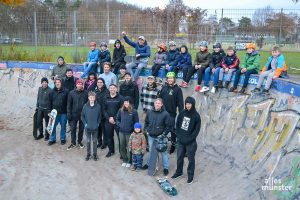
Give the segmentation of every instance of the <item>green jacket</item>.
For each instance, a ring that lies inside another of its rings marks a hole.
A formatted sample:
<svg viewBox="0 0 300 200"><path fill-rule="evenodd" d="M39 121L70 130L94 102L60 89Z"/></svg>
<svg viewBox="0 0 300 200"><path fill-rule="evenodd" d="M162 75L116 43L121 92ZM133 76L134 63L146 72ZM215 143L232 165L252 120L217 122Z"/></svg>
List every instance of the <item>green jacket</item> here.
<svg viewBox="0 0 300 200"><path fill-rule="evenodd" d="M55 77L57 74L58 78L63 79L61 78L65 77L66 71L68 68L68 66L64 64L60 66L60 65L55 66L52 70L51 77Z"/></svg>
<svg viewBox="0 0 300 200"><path fill-rule="evenodd" d="M258 52L256 51L255 51L250 54L246 53L244 60L241 66L241 68L247 68L245 69L250 70L255 69L258 73L261 70L260 65L260 56Z"/></svg>

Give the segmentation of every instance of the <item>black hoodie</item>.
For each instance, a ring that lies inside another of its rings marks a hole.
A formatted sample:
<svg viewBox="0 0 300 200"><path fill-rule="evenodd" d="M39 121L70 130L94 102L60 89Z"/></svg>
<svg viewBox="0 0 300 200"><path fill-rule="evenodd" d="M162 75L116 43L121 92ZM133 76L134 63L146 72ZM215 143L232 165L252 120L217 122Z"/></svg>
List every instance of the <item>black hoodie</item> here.
<svg viewBox="0 0 300 200"><path fill-rule="evenodd" d="M219 49L221 50L218 52L213 51L211 55L211 60L210 58L211 64L210 62L210 67L213 68L221 67L221 64L222 60L226 55L223 49Z"/></svg>
<svg viewBox="0 0 300 200"><path fill-rule="evenodd" d="M102 78L98 78L99 81L99 79L102 80L103 84L104 84L102 88L99 88L97 86L95 90L97 102L103 109L103 101L105 97L105 96L109 94L109 90L107 88L105 84L105 80Z"/></svg>
<svg viewBox="0 0 300 200"><path fill-rule="evenodd" d="M68 91L73 91L71 90L75 89L76 85L76 80L77 82L78 78L73 76L69 78L70 77L65 76L62 80L62 84L64 88L68 89Z"/></svg>
<svg viewBox="0 0 300 200"><path fill-rule="evenodd" d="M124 63L125 65L125 61L124 59L126 55L126 51L124 47L119 39L118 38L115 42L114 47L113 56L112 63L116 64L117 63ZM120 48L116 48L116 43L120 43Z"/></svg>
<svg viewBox="0 0 300 200"><path fill-rule="evenodd" d="M96 101L93 107L92 105L91 107L90 102L87 102L83 107L83 109L81 115L81 119L84 125L86 130L88 131L92 131L94 132L98 130L98 127L101 121L101 108L100 106Z"/></svg>
<svg viewBox="0 0 300 200"><path fill-rule="evenodd" d="M76 118L76 119L80 118L80 117L84 104L86 104L88 100L88 92L85 90L81 90L75 89L70 92L68 96L68 102L67 109L68 119L71 120L73 119L71 118Z"/></svg>
<svg viewBox="0 0 300 200"><path fill-rule="evenodd" d="M119 93L124 97L130 97L130 102L134 107L137 111L139 104L139 91L138 87L136 83L130 80L129 82L124 81L120 86Z"/></svg>
<svg viewBox="0 0 300 200"><path fill-rule="evenodd" d="M177 141L182 144L184 145L188 145L196 141L196 139L200 131L201 123L201 119L199 113L196 111L195 106L195 99L191 97L187 97L185 101L185 103L191 103L192 105L192 109L190 110L185 109L178 115L176 125L176 135L178 140Z"/></svg>
<svg viewBox="0 0 300 200"><path fill-rule="evenodd" d="M51 95L50 101L51 103L51 110L54 109L58 110L57 111L57 114L66 114L67 112L67 108L68 94L68 90L62 87L59 91L55 86Z"/></svg>
<svg viewBox="0 0 300 200"><path fill-rule="evenodd" d="M123 103L123 98L118 92L115 97L111 97L111 95L109 94L104 97L103 102L103 114L106 120L109 120L110 117L113 117L116 121L117 114L120 108L122 107Z"/></svg>

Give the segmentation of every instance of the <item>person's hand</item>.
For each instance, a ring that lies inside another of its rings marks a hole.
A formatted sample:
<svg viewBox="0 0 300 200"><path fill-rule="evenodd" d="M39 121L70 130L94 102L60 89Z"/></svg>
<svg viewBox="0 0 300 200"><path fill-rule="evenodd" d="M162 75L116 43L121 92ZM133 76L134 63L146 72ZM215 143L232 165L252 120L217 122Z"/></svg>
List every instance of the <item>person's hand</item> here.
<svg viewBox="0 0 300 200"><path fill-rule="evenodd" d="M215 68L212 69L212 74L214 74L215 70Z"/></svg>
<svg viewBox="0 0 300 200"><path fill-rule="evenodd" d="M125 36L128 34L124 31L122 31L122 35Z"/></svg>
<svg viewBox="0 0 300 200"><path fill-rule="evenodd" d="M248 70L245 68L244 68L240 71L243 73L244 73Z"/></svg>
<svg viewBox="0 0 300 200"><path fill-rule="evenodd" d="M273 80L277 79L279 77L277 76L273 76Z"/></svg>
<svg viewBox="0 0 300 200"><path fill-rule="evenodd" d="M113 117L109 117L109 121L111 124L115 124L115 121Z"/></svg>
<svg viewBox="0 0 300 200"><path fill-rule="evenodd" d="M230 68L226 68L225 71L225 73L228 73L229 69Z"/></svg>

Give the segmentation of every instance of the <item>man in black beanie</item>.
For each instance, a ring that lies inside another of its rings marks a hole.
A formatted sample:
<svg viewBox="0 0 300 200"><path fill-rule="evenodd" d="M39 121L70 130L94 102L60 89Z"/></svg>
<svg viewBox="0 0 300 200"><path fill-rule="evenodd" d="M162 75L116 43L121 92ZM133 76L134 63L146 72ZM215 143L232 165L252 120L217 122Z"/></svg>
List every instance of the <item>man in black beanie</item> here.
<svg viewBox="0 0 300 200"><path fill-rule="evenodd" d="M43 130L43 118L46 124L45 127L47 126L49 121L49 117L48 114L49 114L51 110L50 105L50 96L52 91L48 86L48 79L45 77L44 76L41 80L41 87L39 87L38 92L37 98L36 109L38 110L37 117L37 128L39 131L39 136L35 135L34 134L34 138L37 140L40 139L44 137ZM49 139L49 135L45 129L45 140L47 140Z"/></svg>

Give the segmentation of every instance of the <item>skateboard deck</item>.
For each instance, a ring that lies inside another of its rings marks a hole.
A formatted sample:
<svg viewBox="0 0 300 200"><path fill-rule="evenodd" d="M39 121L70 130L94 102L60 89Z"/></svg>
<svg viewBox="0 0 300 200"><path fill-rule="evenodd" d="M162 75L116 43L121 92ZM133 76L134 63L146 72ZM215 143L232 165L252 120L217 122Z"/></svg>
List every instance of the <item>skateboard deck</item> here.
<svg viewBox="0 0 300 200"><path fill-rule="evenodd" d="M51 135L53 130L54 125L56 118L57 114L57 110L56 109L52 109L54 110L51 110L49 118L49 122L47 128L46 128L48 133L50 134L48 135Z"/></svg>
<svg viewBox="0 0 300 200"><path fill-rule="evenodd" d="M36 109L33 116L33 137L37 137L37 130L38 132L37 127L37 116L38 110Z"/></svg>
<svg viewBox="0 0 300 200"><path fill-rule="evenodd" d="M178 194L177 189L173 186L171 184L168 180L167 178L159 178L158 177L157 182L162 190L167 194L172 197L177 195Z"/></svg>

